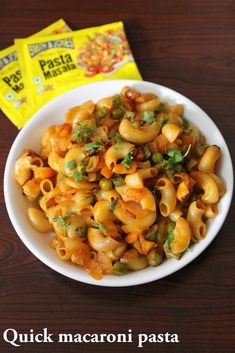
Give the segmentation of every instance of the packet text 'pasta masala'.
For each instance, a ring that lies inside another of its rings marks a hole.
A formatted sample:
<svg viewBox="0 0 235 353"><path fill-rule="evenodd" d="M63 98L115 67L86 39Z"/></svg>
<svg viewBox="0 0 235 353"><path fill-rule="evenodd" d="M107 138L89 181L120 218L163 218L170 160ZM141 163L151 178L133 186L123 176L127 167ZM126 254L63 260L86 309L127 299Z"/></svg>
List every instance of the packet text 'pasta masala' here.
<svg viewBox="0 0 235 353"><path fill-rule="evenodd" d="M15 45L5 49L0 52L0 107L3 111L14 124L19 128L23 126L32 115L37 108L29 105L26 92L22 78L22 73L21 73L17 50ZM31 38L35 38L35 36L46 36L54 34L55 35L66 32L70 31L72 30L68 27L63 19L60 19L46 28L32 36Z"/></svg>
<svg viewBox="0 0 235 353"><path fill-rule="evenodd" d="M15 42L18 52L21 69L29 103L33 107L40 107L50 100L64 92L75 87L96 81L112 79L142 79L135 62L129 46L122 22L118 22L105 25L47 37L22 39L16 39Z"/></svg>

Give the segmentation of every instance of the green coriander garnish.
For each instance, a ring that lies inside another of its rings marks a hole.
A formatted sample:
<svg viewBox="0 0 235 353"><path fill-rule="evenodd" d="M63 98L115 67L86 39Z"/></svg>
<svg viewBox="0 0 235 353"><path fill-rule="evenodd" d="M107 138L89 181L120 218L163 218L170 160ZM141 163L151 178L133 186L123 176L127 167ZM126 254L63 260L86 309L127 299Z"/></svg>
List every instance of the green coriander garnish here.
<svg viewBox="0 0 235 353"><path fill-rule="evenodd" d="M82 196L81 200L84 201L88 200L89 199L90 199L90 203L94 203L94 196L92 195L87 195L89 196L83 195L85 196Z"/></svg>
<svg viewBox="0 0 235 353"><path fill-rule="evenodd" d="M183 156L180 150L176 149L172 149L172 150L167 151L167 156L169 157L167 161L169 163L175 164L180 163L182 162L184 157Z"/></svg>
<svg viewBox="0 0 235 353"><path fill-rule="evenodd" d="M191 148L191 143L188 147L188 148L184 155L180 150L176 149L168 150L166 153L169 158L167 160L163 159L160 163L160 166L163 168L169 167L169 165L173 165L175 164L182 163L184 159L188 154Z"/></svg>
<svg viewBox="0 0 235 353"><path fill-rule="evenodd" d="M71 170L74 170L76 167L76 161L74 160L70 160L69 162L65 163L65 168L67 168Z"/></svg>
<svg viewBox="0 0 235 353"><path fill-rule="evenodd" d="M144 145L142 149L144 153L146 159L150 159L149 158L151 155L151 153L148 147L145 145L145 147Z"/></svg>
<svg viewBox="0 0 235 353"><path fill-rule="evenodd" d="M160 102L158 106L155 108L155 112L158 113L159 113L164 109L165 105L163 102Z"/></svg>
<svg viewBox="0 0 235 353"><path fill-rule="evenodd" d="M113 129L112 129L109 134L109 139L115 142L115 143L119 143L124 141L123 140L118 132L117 132Z"/></svg>
<svg viewBox="0 0 235 353"><path fill-rule="evenodd" d="M99 119L103 118L107 113L107 110L103 107L99 109L95 112L95 115L98 120Z"/></svg>
<svg viewBox="0 0 235 353"><path fill-rule="evenodd" d="M116 107L124 109L124 108L121 98L121 96L122 95L118 94L114 96L113 101Z"/></svg>
<svg viewBox="0 0 235 353"><path fill-rule="evenodd" d="M105 226L105 225L100 222L99 222L95 224L94 223L94 227L99 229L106 237L107 235L107 230Z"/></svg>
<svg viewBox="0 0 235 353"><path fill-rule="evenodd" d="M174 239L174 232L173 234L174 228L175 228L173 224L170 224L168 227L168 235L166 241L168 244L169 245L171 244Z"/></svg>
<svg viewBox="0 0 235 353"><path fill-rule="evenodd" d="M147 111L143 113L142 120L148 124L152 124L155 119L155 114L153 112L149 112Z"/></svg>
<svg viewBox="0 0 235 353"><path fill-rule="evenodd" d="M69 224L70 226L69 222L66 219L70 218L74 216L74 213L68 213L64 216L58 216L53 218L53 219L65 232L66 233L68 232Z"/></svg>
<svg viewBox="0 0 235 353"><path fill-rule="evenodd" d="M183 129L186 130L188 129L189 125L189 123L187 119L185 118L183 118Z"/></svg>
<svg viewBox="0 0 235 353"><path fill-rule="evenodd" d="M181 254L176 254L171 251L170 243L171 244L173 242L174 238L174 230L175 226L173 224L169 224L168 229L168 234L163 246L164 248L164 250L167 256L171 258L172 257L179 259L181 256Z"/></svg>
<svg viewBox="0 0 235 353"><path fill-rule="evenodd" d="M110 138L110 140L114 141L115 143L119 143L123 142L123 141L119 134L116 134L116 135Z"/></svg>
<svg viewBox="0 0 235 353"><path fill-rule="evenodd" d="M159 124L161 128L169 121L169 116L165 114L163 118L159 121Z"/></svg>
<svg viewBox="0 0 235 353"><path fill-rule="evenodd" d="M109 210L112 212L114 212L114 210L118 202L118 198L117 198L113 200L112 201L109 206Z"/></svg>
<svg viewBox="0 0 235 353"><path fill-rule="evenodd" d="M134 158L133 155L134 147L130 149L128 153L125 157L121 163L123 166L124 164L124 166L128 171L131 167L131 165Z"/></svg>
<svg viewBox="0 0 235 353"><path fill-rule="evenodd" d="M192 132L192 127L191 129L189 121L185 118L183 118L183 128L185 132L190 133Z"/></svg>
<svg viewBox="0 0 235 353"><path fill-rule="evenodd" d="M130 120L133 119L136 113L135 112L127 111L125 113L125 117Z"/></svg>
<svg viewBox="0 0 235 353"><path fill-rule="evenodd" d="M77 182L81 180L83 180L89 178L85 175L81 173L80 173L76 170L73 175L73 177L76 183Z"/></svg>
<svg viewBox="0 0 235 353"><path fill-rule="evenodd" d="M89 127L85 122L79 122L79 123L76 128L72 130L72 136L75 140L76 143L81 143L84 139L84 141L88 141L89 138L93 136L93 135L96 130L96 126Z"/></svg>
<svg viewBox="0 0 235 353"><path fill-rule="evenodd" d="M104 143L99 139L96 140L87 144L83 146L84 151L93 151L98 152L102 150L104 146Z"/></svg>

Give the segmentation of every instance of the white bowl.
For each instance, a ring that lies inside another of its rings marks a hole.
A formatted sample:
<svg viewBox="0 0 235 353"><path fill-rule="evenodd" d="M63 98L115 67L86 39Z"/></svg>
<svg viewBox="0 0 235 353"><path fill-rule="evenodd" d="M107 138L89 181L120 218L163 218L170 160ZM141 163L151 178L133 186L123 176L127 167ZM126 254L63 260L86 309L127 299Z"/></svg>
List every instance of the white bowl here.
<svg viewBox="0 0 235 353"><path fill-rule="evenodd" d="M6 204L9 216L16 231L23 242L34 255L47 265L56 271L72 279L95 285L106 286L128 286L141 284L152 281L157 280L175 272L189 263L202 253L215 237L219 231L225 219L229 209L232 197L233 187L233 171L232 164L228 148L223 137L217 127L204 111L191 101L182 95L168 88L152 83L142 81L126 80L112 80L94 83L71 90L56 98L40 109L19 133L10 151L5 168L4 183L4 191ZM27 218L27 212L28 202L22 194L21 188L17 184L14 178L13 172L15 163L24 148L29 147L38 151L40 144L40 140L44 131L49 125L62 123L64 120L64 114L71 107L77 105L87 100L91 99L95 102L100 98L112 95L119 92L124 85L131 86L142 92L155 92L161 99L165 100L171 104L180 103L184 104L185 112L185 116L188 120L196 123L206 137L208 143L220 146L222 153L222 157L218 167L220 176L226 181L227 192L222 198L219 203L219 215L214 219L208 222L208 228L206 238L194 246L192 251L187 251L180 260L172 259L166 261L158 267L149 267L143 270L135 272L131 272L126 275L121 277L115 276L106 276L100 281L96 281L89 276L83 269L68 262L64 262L58 258L55 251L49 247L49 242L50 236L38 233L30 224Z"/></svg>

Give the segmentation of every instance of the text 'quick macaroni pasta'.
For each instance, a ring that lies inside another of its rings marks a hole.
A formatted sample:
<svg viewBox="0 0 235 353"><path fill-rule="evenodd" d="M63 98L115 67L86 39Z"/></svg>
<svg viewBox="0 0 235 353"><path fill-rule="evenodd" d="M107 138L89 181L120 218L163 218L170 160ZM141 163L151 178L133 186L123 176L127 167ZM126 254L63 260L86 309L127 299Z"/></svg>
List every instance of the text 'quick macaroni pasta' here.
<svg viewBox="0 0 235 353"><path fill-rule="evenodd" d="M31 224L39 233L53 233L50 245L61 259L83 267L94 279L99 280L106 274L124 275L129 271L136 271L151 266L155 267L171 258L180 259L191 246L206 237L208 219L216 217L218 213L217 203L226 191L224 183L215 173L216 162L220 157L220 148L215 145L208 145L196 125L185 118L182 104L171 106L161 100L153 93L141 93L130 87L123 87L121 93L99 100L96 104L91 100L69 109L66 114L64 125L49 126L43 135L39 154L27 148L15 164L15 178L31 204L28 210L28 217Z"/></svg>

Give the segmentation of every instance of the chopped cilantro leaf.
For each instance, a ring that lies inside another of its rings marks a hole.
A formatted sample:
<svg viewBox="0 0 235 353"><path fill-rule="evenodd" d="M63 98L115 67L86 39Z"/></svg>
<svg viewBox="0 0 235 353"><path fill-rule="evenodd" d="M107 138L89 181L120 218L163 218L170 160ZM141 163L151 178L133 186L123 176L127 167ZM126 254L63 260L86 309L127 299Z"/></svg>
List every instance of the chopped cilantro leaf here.
<svg viewBox="0 0 235 353"><path fill-rule="evenodd" d="M109 134L109 139L117 143L123 142L122 138L121 138L120 134L113 129L112 129Z"/></svg>
<svg viewBox="0 0 235 353"><path fill-rule="evenodd" d="M146 145L145 146L144 145L142 149L143 151L146 159L148 159L151 155L151 153L148 147Z"/></svg>
<svg viewBox="0 0 235 353"><path fill-rule="evenodd" d="M163 102L160 102L158 106L155 108L155 112L158 113L159 113L164 109L165 105Z"/></svg>
<svg viewBox="0 0 235 353"><path fill-rule="evenodd" d="M168 245L170 245L174 239L174 234L173 232L175 227L171 224L168 226L168 235L166 241Z"/></svg>
<svg viewBox="0 0 235 353"><path fill-rule="evenodd" d="M189 123L187 119L183 118L183 129L186 130L188 129L189 125Z"/></svg>
<svg viewBox="0 0 235 353"><path fill-rule="evenodd" d="M127 111L125 112L125 116L127 119L131 119L135 116L135 112Z"/></svg>
<svg viewBox="0 0 235 353"><path fill-rule="evenodd" d="M190 128L190 124L189 121L185 118L183 118L183 128L185 132L190 133L193 131L191 127Z"/></svg>
<svg viewBox="0 0 235 353"><path fill-rule="evenodd" d="M76 128L72 130L72 136L75 140L76 143L79 143L83 141L83 140L86 141L91 137L92 137L94 133L96 130L96 126L89 127L85 122L79 122L79 123Z"/></svg>
<svg viewBox="0 0 235 353"><path fill-rule="evenodd" d="M77 182L81 180L87 179L87 176L82 174L83 173L80 173L76 170L74 173L73 177L76 183Z"/></svg>
<svg viewBox="0 0 235 353"><path fill-rule="evenodd" d="M107 235L107 230L105 226L105 225L100 222L99 222L95 224L94 223L94 227L99 229L106 237Z"/></svg>
<svg viewBox="0 0 235 353"><path fill-rule="evenodd" d="M176 254L172 252L170 245L174 239L174 232L173 234L174 229L174 225L172 224L171 223L168 227L168 235L164 243L164 250L168 258L172 258L173 257L179 260L182 255L183 254Z"/></svg>
<svg viewBox="0 0 235 353"><path fill-rule="evenodd" d="M74 216L74 213L67 213L64 217L62 216L58 216L53 218L53 219L67 234L69 226L70 225L69 222L66 221L67 218L70 218Z"/></svg>
<svg viewBox="0 0 235 353"><path fill-rule="evenodd" d="M83 195L85 196L82 196L81 200L84 201L89 200L87 199L91 199L90 202L91 204L94 203L94 196L92 195L87 195L89 196Z"/></svg>
<svg viewBox="0 0 235 353"><path fill-rule="evenodd" d="M118 152L123 151L123 147L118 147L114 145L114 149Z"/></svg>
<svg viewBox="0 0 235 353"><path fill-rule="evenodd" d="M174 149L167 151L167 154L169 157L167 161L169 163L175 164L180 163L181 163L188 154L191 148L191 143L188 147L188 148L184 155L182 155L182 152L180 150L176 149Z"/></svg>
<svg viewBox="0 0 235 353"><path fill-rule="evenodd" d="M159 121L159 124L161 128L169 121L169 116L165 114L163 118Z"/></svg>
<svg viewBox="0 0 235 353"><path fill-rule="evenodd" d="M107 110L103 107L99 109L98 109L95 114L96 118L99 119L103 118L107 113Z"/></svg>
<svg viewBox="0 0 235 353"><path fill-rule="evenodd" d="M103 149L104 145L104 143L99 139L96 140L87 144L83 146L84 151L93 151L98 152Z"/></svg>
<svg viewBox="0 0 235 353"><path fill-rule="evenodd" d="M117 204L118 200L118 198L115 199L111 202L109 206L109 210L112 212L114 212L114 210Z"/></svg>
<svg viewBox="0 0 235 353"><path fill-rule="evenodd" d="M197 142L195 146L195 151L198 156L202 156L202 155L204 152L207 146L207 145L203 143Z"/></svg>
<svg viewBox="0 0 235 353"><path fill-rule="evenodd" d="M71 170L74 170L76 167L76 161L74 160L70 160L69 162L65 163L65 168L67 168Z"/></svg>
<svg viewBox="0 0 235 353"><path fill-rule="evenodd" d="M152 124L155 119L155 114L153 112L149 112L147 111L143 113L142 120L148 124Z"/></svg>
<svg viewBox="0 0 235 353"><path fill-rule="evenodd" d="M128 171L131 167L132 161L134 159L133 155L134 147L130 149L130 150L121 163L123 166L124 164L124 166Z"/></svg>
<svg viewBox="0 0 235 353"><path fill-rule="evenodd" d="M115 135L109 138L116 143L120 143L123 142L123 141L120 135L118 134Z"/></svg>
<svg viewBox="0 0 235 353"><path fill-rule="evenodd" d="M187 150L183 156L182 153L180 150L176 149L170 150L166 152L167 156L170 157L166 160L167 159L163 159L160 163L161 168L163 168L164 169L166 174L170 177L171 176L176 172L180 171L184 169L182 165L179 163L183 163L184 159L188 154L191 148L191 145L189 145Z"/></svg>
<svg viewBox="0 0 235 353"><path fill-rule="evenodd" d="M84 160L82 161L78 164L76 169L78 172L79 173L84 174L86 166L87 166L88 162L87 160Z"/></svg>
<svg viewBox="0 0 235 353"><path fill-rule="evenodd" d="M167 151L167 154L169 157L167 161L169 163L175 164L180 163L182 162L184 157L183 156L180 150L176 149L172 149L172 150Z"/></svg>
<svg viewBox="0 0 235 353"><path fill-rule="evenodd" d="M122 95L118 94L114 96L113 101L116 107L124 109L124 108L121 98L121 96Z"/></svg>

